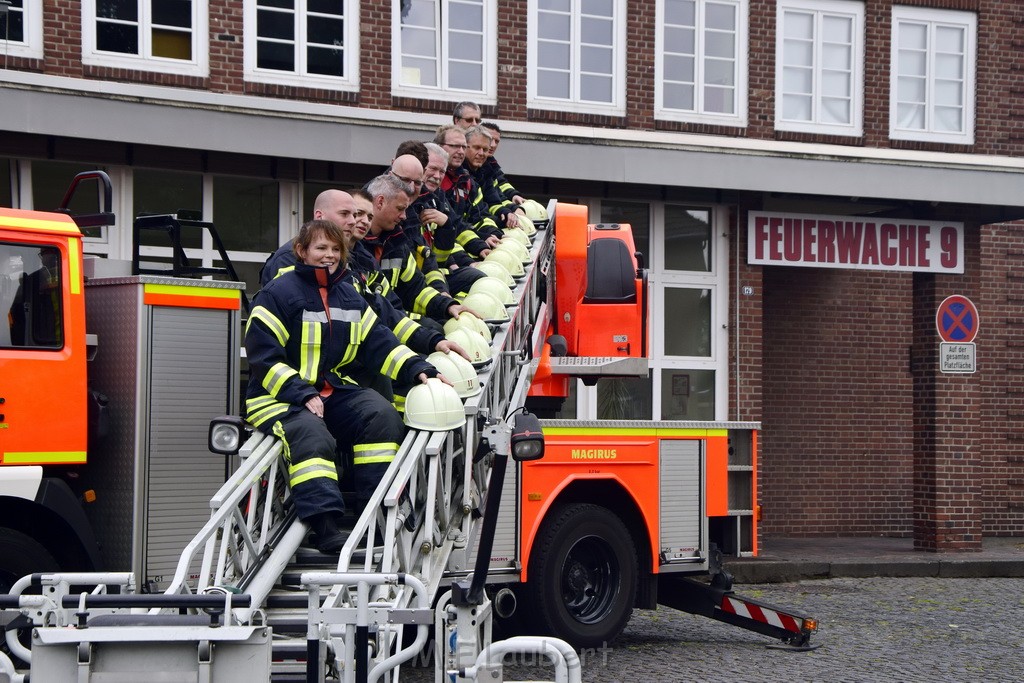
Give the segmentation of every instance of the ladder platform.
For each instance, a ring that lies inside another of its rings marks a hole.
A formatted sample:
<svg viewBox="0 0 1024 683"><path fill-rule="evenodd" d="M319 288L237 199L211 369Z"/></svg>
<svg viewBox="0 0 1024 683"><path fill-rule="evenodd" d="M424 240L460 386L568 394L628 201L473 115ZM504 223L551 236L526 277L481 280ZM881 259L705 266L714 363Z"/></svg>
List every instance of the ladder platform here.
<svg viewBox="0 0 1024 683"><path fill-rule="evenodd" d="M646 377L649 373L649 363L647 358L625 357L550 357L551 374L583 377L587 376L626 377Z"/></svg>

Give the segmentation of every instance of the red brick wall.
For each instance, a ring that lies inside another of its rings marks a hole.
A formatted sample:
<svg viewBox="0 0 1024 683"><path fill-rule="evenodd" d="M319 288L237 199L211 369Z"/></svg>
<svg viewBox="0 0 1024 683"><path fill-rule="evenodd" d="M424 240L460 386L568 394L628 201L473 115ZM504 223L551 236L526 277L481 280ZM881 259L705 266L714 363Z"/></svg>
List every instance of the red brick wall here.
<svg viewBox="0 0 1024 683"><path fill-rule="evenodd" d="M498 103L484 108L484 116L507 120L533 120L604 127L674 130L732 136L878 147L891 147L1024 156L1024 118L1014 115L1024 104L1024 64L1017 38L1024 30L1024 5L1006 0L904 0L899 4L976 11L979 15L976 144L970 147L888 140L889 58L892 0L866 0L864 135L856 138L775 132L773 125L774 115L776 0L750 0L748 94L749 123L747 129L653 120L655 59L655 0L628 2L627 23L626 116L614 116L526 110L527 0L504 0L498 3ZM241 3L236 0L210 0L210 78L201 79L116 69L83 69L80 60L80 0L45 0L45 60L12 59L7 67L66 76L150 83L385 109L450 113L452 102L391 96L391 2L361 2L360 89L358 93L246 83L242 75L243 32Z"/></svg>
<svg viewBox="0 0 1024 683"><path fill-rule="evenodd" d="M908 535L910 531L912 446L912 396L909 370L911 275L862 271L769 267L763 272L763 435L761 453L762 530L769 535Z"/></svg>
<svg viewBox="0 0 1024 683"><path fill-rule="evenodd" d="M1024 226L1006 224L985 227L982 232L982 283L980 299L977 303L981 323L977 340L978 367L981 374L983 440L980 445L984 453L981 500L984 533L988 535L1021 535L1024 531Z"/></svg>

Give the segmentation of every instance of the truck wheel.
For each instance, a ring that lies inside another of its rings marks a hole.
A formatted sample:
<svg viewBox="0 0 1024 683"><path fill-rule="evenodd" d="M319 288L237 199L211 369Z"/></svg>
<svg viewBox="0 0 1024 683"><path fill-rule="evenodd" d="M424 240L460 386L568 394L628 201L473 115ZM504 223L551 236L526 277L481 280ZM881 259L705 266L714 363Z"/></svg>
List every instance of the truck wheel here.
<svg viewBox="0 0 1024 683"><path fill-rule="evenodd" d="M528 591L535 615L544 630L578 648L603 646L619 635L629 621L636 594L638 569L635 546L629 532L619 517L606 508L590 504L574 504L554 510L542 527L534 543L529 570Z"/></svg>
<svg viewBox="0 0 1024 683"><path fill-rule="evenodd" d="M38 572L53 572L59 569L58 563L46 548L30 537L16 530L4 528L0 528L0 593L6 594L14 583L25 575Z"/></svg>

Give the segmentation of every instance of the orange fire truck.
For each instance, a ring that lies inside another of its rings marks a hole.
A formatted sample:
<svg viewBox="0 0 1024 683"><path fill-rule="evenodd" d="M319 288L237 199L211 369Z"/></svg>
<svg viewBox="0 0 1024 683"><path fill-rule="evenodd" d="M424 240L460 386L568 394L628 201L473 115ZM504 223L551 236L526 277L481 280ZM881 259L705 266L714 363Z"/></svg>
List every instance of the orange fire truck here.
<svg viewBox="0 0 1024 683"><path fill-rule="evenodd" d="M489 321L490 358L476 367L478 388L463 399L466 423L441 430L411 429L337 559L316 554L291 506L281 442L252 430L237 416L240 283L109 271L117 265L83 261L80 228L64 214L0 210L0 312L9 311L0 329L0 569L11 595L0 599L1 621L10 624L7 647L40 680L62 680L91 671L119 681L143 671L198 680L376 679L426 648L432 621L438 678L500 680L500 652L539 651L572 670L572 647L599 646L620 634L634 609L667 605L751 629L805 648L816 622L736 595L720 555L756 555L757 423L547 420L575 381L647 375L647 281L627 225L588 225L585 207L550 203L534 237L504 316ZM526 613L527 630L556 638L491 640L492 615L512 622ZM21 676L0 652L0 673ZM17 638L31 624L31 643Z"/></svg>

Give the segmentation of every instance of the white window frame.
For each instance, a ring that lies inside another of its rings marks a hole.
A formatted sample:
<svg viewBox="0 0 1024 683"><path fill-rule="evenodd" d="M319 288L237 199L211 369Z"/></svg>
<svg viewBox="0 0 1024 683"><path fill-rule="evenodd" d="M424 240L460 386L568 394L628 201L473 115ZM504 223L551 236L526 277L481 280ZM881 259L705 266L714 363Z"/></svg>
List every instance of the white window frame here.
<svg viewBox="0 0 1024 683"><path fill-rule="evenodd" d="M891 139L960 144L974 144L976 95L977 41L977 16L974 12L901 6L893 6L892 19L889 135ZM927 52L928 67L925 104L926 110L926 126L924 130L900 128L898 118L899 31L902 22L927 25L930 39L938 26L958 28L964 30L964 57L965 61L963 79L963 132L931 131L935 103L933 92L935 78L933 70L935 59L934 45L929 44Z"/></svg>
<svg viewBox="0 0 1024 683"><path fill-rule="evenodd" d="M650 315L649 346L649 363L651 375L651 392L652 419L659 420L662 410L661 392L662 370L710 370L715 372L715 420L728 420L729 400L729 327L728 323L729 301L729 265L730 241L725 226L729 225L729 210L727 206L673 201L650 201L649 205L651 222L650 253L646 255L649 264L650 311L664 312L665 288L710 289L712 298L711 323L711 356L666 356L664 345L664 314ZM665 268L665 205L680 206L709 211L711 221L712 253L711 271L691 271L669 270ZM585 385L577 380L577 420L597 419L597 387ZM591 216L600 216L600 200L583 200Z"/></svg>
<svg viewBox="0 0 1024 683"><path fill-rule="evenodd" d="M209 13L208 0L192 0L192 60L182 60L151 56L151 31L152 27L151 4L148 0L138 0L138 24L140 28L139 54L135 55L100 51L97 46L95 0L82 0L82 63L86 65L201 77L209 76L209 30L208 21Z"/></svg>
<svg viewBox="0 0 1024 683"><path fill-rule="evenodd" d="M865 11L863 2L850 0L780 0L777 7L776 57L775 130L858 137L863 135ZM822 42L820 34L814 36L814 54L812 96L813 112L811 121L785 120L784 115L783 88L784 29L785 11L813 12L815 19L815 29L819 27L823 16L839 16L851 18L853 22L852 69L850 93L851 120L849 124L840 124L820 121L822 90Z"/></svg>
<svg viewBox="0 0 1024 683"><path fill-rule="evenodd" d="M0 35L0 51L5 57L40 59L44 57L43 45L42 14L42 3L37 0L23 0L21 10L23 29L23 41L8 40L5 35Z"/></svg>
<svg viewBox="0 0 1024 683"><path fill-rule="evenodd" d="M438 65L437 86L402 84L402 35L400 0L392 0L392 54L392 95L416 97L456 102L471 99L479 104L497 104L497 0L482 0L483 19L482 36L483 45L482 90L452 88L447 85L449 57L449 0L434 0L442 16L437 17L438 28L434 35Z"/></svg>
<svg viewBox="0 0 1024 683"><path fill-rule="evenodd" d="M748 50L749 0L713 0L719 4L729 4L735 7L737 20L736 31L734 86L734 114L704 111L705 72L705 11L708 0L695 0L697 7L695 49L697 55L695 67L695 107L692 111L667 107L664 103L665 80L664 63L666 49L665 28L665 0L658 0L656 12L655 60L655 115L657 119L731 126L746 127L748 123Z"/></svg>
<svg viewBox="0 0 1024 683"><path fill-rule="evenodd" d="M625 0L612 0L614 26L612 44L613 54L612 77L612 103L581 101L578 96L580 73L578 63L580 46L578 37L571 38L570 42L572 54L570 67L571 83L571 96L567 99L537 96L538 66L537 62L538 0L528 0L527 88L527 106L534 109L610 115L617 116L625 115L626 31L627 12ZM577 33L579 29L581 0L570 0L573 32Z"/></svg>
<svg viewBox="0 0 1024 683"><path fill-rule="evenodd" d="M355 92L359 90L359 23L360 6L356 0L343 0L345 7L345 70L348 76L341 78L326 75L305 73L305 21L307 14L307 0L295 0L295 13L298 20L294 43L299 47L296 73L257 68L257 0L243 0L243 12L244 56L243 60L244 80L252 82L340 91Z"/></svg>

